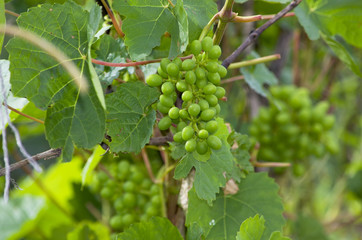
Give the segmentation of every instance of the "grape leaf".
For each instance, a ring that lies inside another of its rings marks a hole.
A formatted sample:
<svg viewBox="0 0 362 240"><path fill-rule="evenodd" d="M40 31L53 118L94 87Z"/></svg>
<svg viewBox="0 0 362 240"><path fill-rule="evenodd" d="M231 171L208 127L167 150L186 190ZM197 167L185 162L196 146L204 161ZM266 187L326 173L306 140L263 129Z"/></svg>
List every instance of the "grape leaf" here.
<svg viewBox="0 0 362 240"><path fill-rule="evenodd" d="M145 84L138 82L130 82L121 85L115 92L106 95L107 111L107 127L108 135L111 136L112 140L110 147L112 151L117 152L121 151L134 152L138 153L149 140L152 133L153 126L156 119L156 112L149 106L158 99L159 93L157 89L145 85Z"/></svg>
<svg viewBox="0 0 362 240"><path fill-rule="evenodd" d="M95 240L109 240L110 236L109 231L107 227L100 223L95 223L83 221L77 225L75 229L67 234L67 240L86 240L90 239Z"/></svg>
<svg viewBox="0 0 362 240"><path fill-rule="evenodd" d="M195 175L194 186L196 190L198 197L205 200L210 204L216 197L216 193L219 193L219 188L225 186L226 182L224 175L225 171L228 175L232 170L233 166L233 157L230 151L230 147L226 140L228 135L228 130L222 119L218 118L217 120L219 125L218 130L214 135L218 136L222 140L223 144L222 148L218 150L213 150L210 157L207 161L200 161L196 159L194 153L188 153L181 159L176 167L175 172L174 178L179 179L187 177L192 168L194 167L196 171Z"/></svg>
<svg viewBox="0 0 362 240"><path fill-rule="evenodd" d="M275 85L278 81L274 74L262 63L263 64L259 64L252 66L244 67L240 68L240 71L243 75L247 84L254 90L261 95L266 97L266 92L263 86L265 84L271 85ZM252 52L248 59L255 59L261 57L257 54L258 53Z"/></svg>
<svg viewBox="0 0 362 240"><path fill-rule="evenodd" d="M83 186L88 182L90 182L91 175L92 171L96 168L98 164L103 157L103 155L105 151L99 144L98 146L96 146L92 154L87 160L87 161L82 171L82 186Z"/></svg>
<svg viewBox="0 0 362 240"><path fill-rule="evenodd" d="M119 240L146 240L144 239L151 240L181 240L183 239L177 228L166 218L156 217L152 217L149 221L145 221L138 223L134 224L116 237Z"/></svg>
<svg viewBox="0 0 362 240"><path fill-rule="evenodd" d="M269 240L291 240L290 238L282 236L282 233L278 231L276 231L271 234L273 235L271 235Z"/></svg>
<svg viewBox="0 0 362 240"><path fill-rule="evenodd" d="M63 147L63 160L70 160L73 152L73 144L85 148L91 148L102 140L105 130L105 115L103 106L92 84L87 93L81 94L71 78L61 65L45 52L18 38L12 38L6 47L9 54L12 90L15 95L27 98L41 109L47 109L45 124L46 136L52 148ZM88 12L83 11L81 7L72 2L67 2L63 5L57 4L52 5L46 4L31 9L27 12L22 14L17 20L19 26L27 30L32 31L55 45L69 57L81 70L83 75L90 80L93 67L86 61L89 47L87 34L88 18Z"/></svg>
<svg viewBox="0 0 362 240"><path fill-rule="evenodd" d="M1 210L0 219L0 239L6 239L21 229L23 224L37 216L39 212L43 207L45 202L43 199L29 196L24 196L20 198L11 198L7 204L0 198L0 212Z"/></svg>
<svg viewBox="0 0 362 240"><path fill-rule="evenodd" d="M265 229L265 220L263 216L260 217L257 213L254 217L250 217L241 223L240 230L237 234L236 240L260 240Z"/></svg>
<svg viewBox="0 0 362 240"><path fill-rule="evenodd" d="M216 1L210 0L184 0L183 3L184 3L184 7L187 13L188 20L189 38L190 42L195 39L198 39L200 34L202 30L207 24L212 17L217 13L217 6L215 2Z"/></svg>
<svg viewBox="0 0 362 240"><path fill-rule="evenodd" d="M239 183L239 192L234 195L225 195L222 193L218 194L213 206L209 206L206 202L198 198L194 188L189 191L189 200L188 211L186 217L186 225L189 226L194 223L198 223L205 235L206 239L235 239L240 226L243 221L258 214L263 215L266 221L265 231L261 239L266 240L273 231L279 231L285 222L282 215L283 207L280 197L278 195L278 185L265 173L251 173Z"/></svg>
<svg viewBox="0 0 362 240"><path fill-rule="evenodd" d="M360 26L362 19L362 1L348 0L341 1L339 0L325 0L317 1L311 0L301 1L299 6L294 10L299 21L304 28L311 40L317 40L320 36L319 31L329 36L332 36L337 34L342 36L348 43L358 47L362 47L362 30Z"/></svg>
<svg viewBox="0 0 362 240"><path fill-rule="evenodd" d="M6 24L5 11L5 5L4 0L0 0L0 25ZM4 34L2 33L0 33L0 54L1 54L3 43L4 38Z"/></svg>
<svg viewBox="0 0 362 240"><path fill-rule="evenodd" d="M181 0L177 0L177 4L173 7L168 2L164 5L162 1L156 0L141 0L137 1L123 0L113 1L113 8L121 14L126 17L122 24L122 29L125 34L125 43L129 50L130 55L133 60L141 60L150 55L153 48L160 45L161 37L163 35L167 32L169 32L171 36L171 47L169 53L169 58L175 57L181 53L183 48L184 50L188 43L188 40L187 23L184 18L186 14L183 8L183 4Z"/></svg>

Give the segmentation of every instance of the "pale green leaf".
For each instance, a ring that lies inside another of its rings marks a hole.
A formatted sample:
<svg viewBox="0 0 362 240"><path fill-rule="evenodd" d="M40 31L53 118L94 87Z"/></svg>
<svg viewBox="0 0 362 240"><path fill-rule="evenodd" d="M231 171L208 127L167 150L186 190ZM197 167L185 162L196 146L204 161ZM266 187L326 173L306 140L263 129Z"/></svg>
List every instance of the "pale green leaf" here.
<svg viewBox="0 0 362 240"><path fill-rule="evenodd" d="M266 96L266 92L263 86L264 84L273 85L277 84L278 81L274 74L262 63L263 64L257 64L253 66L244 67L240 68L240 71L243 75L247 84L255 91L259 94L263 96ZM255 59L260 57L257 53L253 52L252 52L248 59Z"/></svg>
<svg viewBox="0 0 362 240"><path fill-rule="evenodd" d="M29 196L24 196L20 198L10 198L10 200L7 204L0 198L0 239L7 239L22 228L23 224L35 218L44 205L45 201L41 198L34 197L27 195Z"/></svg>
<svg viewBox="0 0 362 240"><path fill-rule="evenodd" d="M178 16L175 12L175 8L181 13L180 6L181 1L176 2L176 7L172 7L167 1L163 2L158 0L142 0L136 1L120 0L113 2L113 8L121 14L126 17L122 24L122 29L125 34L125 43L129 50L132 60L141 60L146 58L151 53L152 49L160 45L161 40L161 36L168 32L171 36L171 45L169 53L169 58L175 57L181 53L181 49L187 44L184 37L188 35L187 30L185 33L186 26L183 25L186 21L177 21L184 18L184 16ZM179 24L183 27L180 29Z"/></svg>
<svg viewBox="0 0 362 240"><path fill-rule="evenodd" d="M91 148L102 140L105 130L105 114L96 92L92 85L87 94L80 94L72 79L59 63L57 62L45 52L18 38L11 39L6 47L9 53L12 90L15 95L27 98L40 108L47 109L47 116L45 121L46 135L51 148L63 147L63 159L70 160L73 150L73 145L85 148ZM20 27L34 32L43 38L51 42L67 55L80 69L83 75L91 80L91 75L87 59L89 45L87 37L88 13L79 6L72 2L67 2L63 5L57 4L52 5L46 4L33 8L22 14L17 20Z"/></svg>
<svg viewBox="0 0 362 240"><path fill-rule="evenodd" d="M215 202L210 206L204 201L197 197L196 193L194 188L189 191L189 199L188 212L186 218L186 225L189 226L195 222L197 222L204 232L206 239L230 239L234 240L241 224L245 220L258 214L263 216L266 222L264 234L261 239L265 240L269 239L270 234L275 231L280 231L285 222L282 214L283 210L283 206L280 198L278 195L278 185L265 173L251 173L239 183L239 191L233 195L225 195L222 193L218 194Z"/></svg>
<svg viewBox="0 0 362 240"><path fill-rule="evenodd" d="M284 237L281 232L277 231L276 231L272 233L269 240L292 240L288 237Z"/></svg>
<svg viewBox="0 0 362 240"><path fill-rule="evenodd" d="M99 144L95 149L92 154L87 160L86 164L83 169L82 172L82 186L88 182L89 182L91 175L92 171L96 168L98 164L103 157L103 155L105 152L105 151Z"/></svg>
<svg viewBox="0 0 362 240"><path fill-rule="evenodd" d="M259 214L257 214L253 217L251 217L242 222L241 226L240 227L240 231L237 233L236 240L260 240L264 232L265 228L265 220L262 215L260 218Z"/></svg>
<svg viewBox="0 0 362 240"><path fill-rule="evenodd" d="M140 82L129 82L121 85L115 92L106 95L107 111L107 127L108 135L111 136L112 140L110 147L113 152L125 151L128 152L134 152L138 153L143 148L145 144L149 142L156 116L155 111L149 106L158 99L159 93L157 89L147 86Z"/></svg>
<svg viewBox="0 0 362 240"><path fill-rule="evenodd" d="M154 217L149 220L134 224L123 232L117 236L117 240L181 240L183 239L177 228L166 218Z"/></svg>
<svg viewBox="0 0 362 240"><path fill-rule="evenodd" d="M84 222L82 222L78 224L74 230L67 234L67 240L90 240L88 239L97 240L109 240L110 236L108 228L104 225L100 223Z"/></svg>

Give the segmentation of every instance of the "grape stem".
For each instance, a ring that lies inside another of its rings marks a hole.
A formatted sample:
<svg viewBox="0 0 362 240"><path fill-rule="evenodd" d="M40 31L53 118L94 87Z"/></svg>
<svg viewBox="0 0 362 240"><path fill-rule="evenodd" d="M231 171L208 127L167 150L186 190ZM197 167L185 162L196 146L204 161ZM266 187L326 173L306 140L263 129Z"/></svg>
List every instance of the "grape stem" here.
<svg viewBox="0 0 362 240"><path fill-rule="evenodd" d="M246 40L229 56L223 61L222 65L226 68L228 68L230 64L234 62L236 59L247 47L255 42L263 31L264 31L276 22L281 18L300 4L302 0L293 0L293 1L268 21L254 31L250 33Z"/></svg>
<svg viewBox="0 0 362 240"><path fill-rule="evenodd" d="M246 22L253 22L261 20L267 20L271 19L276 16L274 15L255 15L251 16L236 16L230 21L233 22L241 23ZM295 16L295 13L293 12L291 12L286 14L282 17L288 17Z"/></svg>
<svg viewBox="0 0 362 240"><path fill-rule="evenodd" d="M26 114L8 105L6 107L12 111L18 114L34 121L39 123L44 124L44 121L41 120Z"/></svg>
<svg viewBox="0 0 362 240"><path fill-rule="evenodd" d="M226 0L224 5L222 9L220 10L219 15L219 20L217 28L213 38L213 41L214 45L219 45L224 34L226 27L227 24L232 21L232 19L236 17L237 14L232 11L233 3L234 5L234 0Z"/></svg>
<svg viewBox="0 0 362 240"><path fill-rule="evenodd" d="M239 62L235 63L231 63L228 68L229 69L237 69L243 67L254 65L271 61L277 60L281 58L280 54L273 54L275 55L271 55L263 57L262 57L255 59L244 61Z"/></svg>
<svg viewBox="0 0 362 240"><path fill-rule="evenodd" d="M18 17L20 16L20 14L13 12L9 10L5 9L5 13L6 13L13 16Z"/></svg>
<svg viewBox="0 0 362 240"><path fill-rule="evenodd" d="M117 33L120 37L124 37L126 35L122 32L121 27L122 22L120 19L119 23L116 19L115 15L114 15L112 10L110 9L106 0L101 0L102 4L107 12L107 13L111 19L112 22L115 29Z"/></svg>
<svg viewBox="0 0 362 240"><path fill-rule="evenodd" d="M289 163L273 162L262 162L254 161L256 162L251 162L254 167L289 167L292 165Z"/></svg>
<svg viewBox="0 0 362 240"><path fill-rule="evenodd" d="M147 152L146 152L145 148L142 148L141 153L143 159L149 176L151 180L153 183L157 183L157 182L152 171L152 170L148 156Z"/></svg>

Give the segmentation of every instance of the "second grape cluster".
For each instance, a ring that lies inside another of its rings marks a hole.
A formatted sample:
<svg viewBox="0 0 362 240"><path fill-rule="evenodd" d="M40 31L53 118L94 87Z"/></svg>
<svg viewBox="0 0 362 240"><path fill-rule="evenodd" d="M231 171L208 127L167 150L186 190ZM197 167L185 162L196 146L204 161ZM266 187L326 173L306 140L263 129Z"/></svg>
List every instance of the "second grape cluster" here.
<svg viewBox="0 0 362 240"><path fill-rule="evenodd" d="M157 110L166 115L159 121L158 126L160 130L166 130L170 128L173 123L176 127L176 131L173 137L174 141L180 143L185 143L185 151L190 152L197 151L200 155L204 155L212 149L217 150L222 147L222 141L214 134L218 128L218 124L216 118L220 111L220 106L218 101L224 97L226 91L220 85L221 78L225 77L227 73L227 69L219 63L218 59L221 55L221 48L217 45L213 45L213 41L209 36L200 41L195 39L189 46L189 50L194 56L190 59L183 60L176 58L171 61L166 58L162 59L160 66L157 74L150 75L146 80L147 84L151 86L157 87L161 86L162 93L157 104ZM180 103L177 102L178 94L181 99Z"/></svg>

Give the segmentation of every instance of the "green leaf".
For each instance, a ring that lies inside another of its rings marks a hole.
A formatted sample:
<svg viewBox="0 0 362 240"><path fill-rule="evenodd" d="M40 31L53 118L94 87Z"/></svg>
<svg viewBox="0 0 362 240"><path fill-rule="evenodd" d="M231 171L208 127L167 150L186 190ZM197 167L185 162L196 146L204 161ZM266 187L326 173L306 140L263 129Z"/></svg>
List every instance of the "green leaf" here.
<svg viewBox="0 0 362 240"><path fill-rule="evenodd" d="M198 198L194 188L189 191L189 199L188 212L186 218L186 225L189 226L196 221L204 232L206 239L230 239L234 240L242 222L256 214L263 215L266 221L265 231L261 239L266 240L273 231L277 231L281 229L285 222L282 214L283 210L283 206L280 198L278 195L278 185L265 173L251 173L238 184L239 190L235 195L225 195L222 193L218 194L215 202L210 206L205 202Z"/></svg>
<svg viewBox="0 0 362 240"><path fill-rule="evenodd" d="M226 182L224 175L225 171L227 174L231 172L233 167L233 157L230 151L230 147L226 140L228 135L228 130L222 119L218 118L217 120L219 124L218 131L214 134L221 138L223 142L222 148L218 150L213 150L208 160L204 162L200 161L196 159L194 154L188 153L182 158L176 167L175 172L174 178L177 179L185 178L189 174L190 170L194 167L196 171L195 175L194 186L196 190L198 197L205 200L210 204L216 199L216 193L218 193L220 188L225 186Z"/></svg>
<svg viewBox="0 0 362 240"><path fill-rule="evenodd" d="M271 235L269 240L292 240L288 237L286 237L282 236L282 233L278 231L276 231L271 234L273 235Z"/></svg>
<svg viewBox="0 0 362 240"><path fill-rule="evenodd" d="M362 1L350 0L346 0L342 1L338 0L323 0L317 1L311 0L301 1L301 5L297 7L295 11L299 21L304 28L311 40L315 40L319 38L319 31L329 36L332 36L337 34L343 37L348 43L361 48L362 46L362 30L360 26L362 19Z"/></svg>
<svg viewBox="0 0 362 240"><path fill-rule="evenodd" d="M106 95L107 111L107 125L108 135L111 136L112 140L110 147L113 152L125 151L138 153L149 141L150 137L152 134L153 126L156 119L156 112L149 106L158 99L159 93L157 89L145 85L145 84L138 82L129 82L121 85L115 92Z"/></svg>
<svg viewBox="0 0 362 240"><path fill-rule="evenodd" d="M88 239L97 240L109 240L110 236L109 231L107 227L100 223L85 222L81 222L81 223L77 225L75 229L71 232L67 234L67 240L90 240Z"/></svg>
<svg viewBox="0 0 362 240"><path fill-rule="evenodd" d="M43 207L45 201L41 198L34 197L28 196L24 196L20 198L10 198L10 200L7 204L0 198L0 239L6 239L21 229L24 224L28 221L31 220L37 216L39 212Z"/></svg>
<svg viewBox="0 0 362 240"><path fill-rule="evenodd" d="M329 46L333 51L337 57L341 60L357 75L361 77L362 77L362 75L360 65L352 52L348 50L348 49L345 43L340 40L339 42L336 37L332 37L322 34L322 36L324 40Z"/></svg>
<svg viewBox="0 0 362 240"><path fill-rule="evenodd" d="M299 215L299 216L293 227L294 229L293 233L295 234L296 239L321 240L327 240L328 238L325 232L322 224L317 220L312 217Z"/></svg>
<svg viewBox="0 0 362 240"><path fill-rule="evenodd" d="M84 186L84 184L90 181L91 174L94 169L95 169L102 158L105 151L99 144L95 149L92 154L88 159L82 171L82 186Z"/></svg>
<svg viewBox="0 0 362 240"><path fill-rule="evenodd" d="M262 63L263 64L259 64L252 66L244 67L240 68L240 71L243 75L247 84L255 91L261 95L266 97L266 92L263 86L264 84L273 85L277 84L278 81L274 74ZM255 59L260 57L257 53L253 52L252 52L248 59Z"/></svg>
<svg viewBox="0 0 362 240"><path fill-rule="evenodd" d="M155 0L141 0L137 1L123 0L114 1L113 8L121 14L126 17L123 22L122 29L125 34L125 44L128 46L130 55L133 60L141 60L150 55L153 48L160 45L161 37L163 35L167 32L169 32L171 36L171 47L169 53L169 58L173 58L180 54L187 45L188 41L188 37L187 26L185 26L184 10L182 10L182 1L178 0L174 8L166 1L164 6L163 1Z"/></svg>
<svg viewBox="0 0 362 240"><path fill-rule="evenodd" d="M78 88L72 83L73 81L66 71L51 57L45 52L18 38L11 39L6 47L9 53L12 90L15 95L27 98L40 108L48 110L45 121L46 135L51 148L63 147L63 160L70 160L73 152L73 145L83 148L91 148L102 140L105 130L105 113L95 89L91 86L87 94L80 94ZM90 67L86 61L89 45L87 36L88 12L83 11L81 7L72 2L67 2L63 5L55 4L54 5L46 4L31 9L18 18L18 25L27 30L32 31L55 45L69 57L81 70L87 78L91 79Z"/></svg>
<svg viewBox="0 0 362 240"><path fill-rule="evenodd" d="M236 240L260 240L264 232L265 228L265 220L263 216L260 217L258 213L253 217L251 217L242 222L242 223L240 227L240 231L237 233Z"/></svg>
<svg viewBox="0 0 362 240"><path fill-rule="evenodd" d="M4 0L0 0L0 25L6 24L5 9L5 4ZM3 43L4 38L4 34L2 32L0 35L0 54L1 54Z"/></svg>
<svg viewBox="0 0 362 240"><path fill-rule="evenodd" d="M216 1L210 0L184 0L183 3L188 17L188 21L189 37L190 42L193 40L198 39L200 34L202 30L207 24L212 17L217 13L217 6L215 2Z"/></svg>
<svg viewBox="0 0 362 240"><path fill-rule="evenodd" d="M153 240L181 240L183 239L177 228L166 218L156 217L152 217L149 221L145 221L138 223L134 224L116 237L119 240Z"/></svg>

